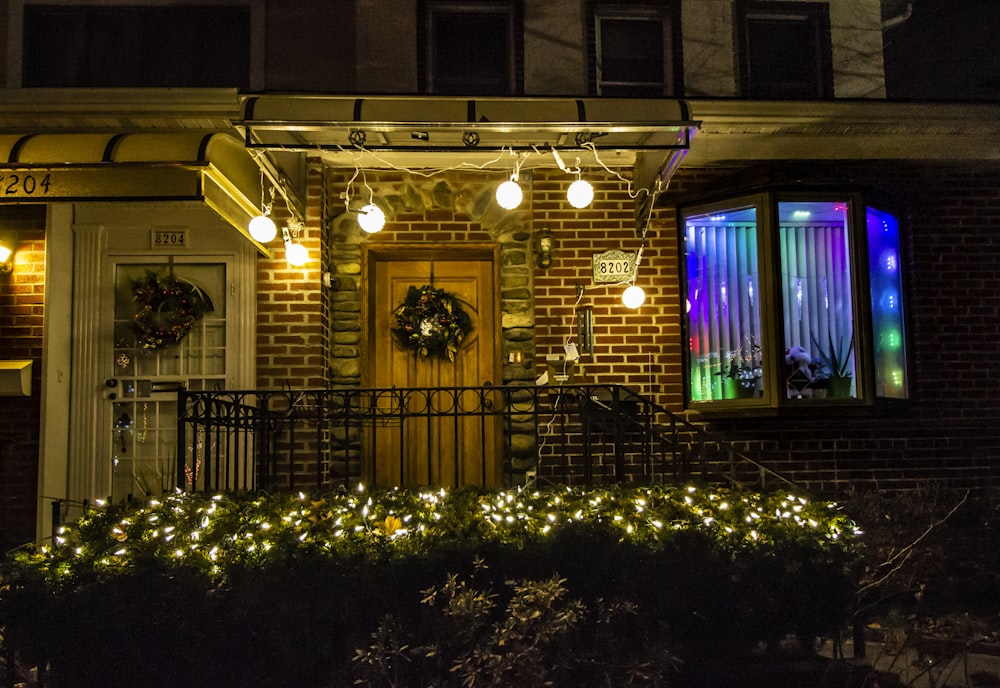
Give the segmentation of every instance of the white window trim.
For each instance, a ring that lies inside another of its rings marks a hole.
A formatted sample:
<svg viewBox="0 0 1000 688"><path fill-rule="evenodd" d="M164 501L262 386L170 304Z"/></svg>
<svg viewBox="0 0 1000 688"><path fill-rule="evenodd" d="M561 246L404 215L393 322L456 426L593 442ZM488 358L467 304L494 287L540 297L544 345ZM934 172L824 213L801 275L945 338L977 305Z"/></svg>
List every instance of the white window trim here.
<svg viewBox="0 0 1000 688"><path fill-rule="evenodd" d="M607 5L601 4L594 7L594 53L596 65L596 95L604 95L601 88L605 83L617 85L654 85L653 82L605 82L602 75L601 32L601 20L630 20L641 21L660 20L663 33L663 81L661 85L662 95L671 95L673 90L672 56L673 52L672 29L672 18L668 7L620 5Z"/></svg>

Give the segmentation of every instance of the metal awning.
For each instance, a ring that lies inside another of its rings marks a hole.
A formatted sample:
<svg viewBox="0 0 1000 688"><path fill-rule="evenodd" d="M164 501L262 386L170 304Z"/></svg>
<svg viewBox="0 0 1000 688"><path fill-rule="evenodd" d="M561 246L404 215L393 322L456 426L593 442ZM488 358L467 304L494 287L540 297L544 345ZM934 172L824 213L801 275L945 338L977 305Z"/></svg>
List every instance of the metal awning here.
<svg viewBox="0 0 1000 688"><path fill-rule="evenodd" d="M130 200L200 201L206 204L251 241L246 229L250 219L259 213L261 200L260 169L238 138L229 133L191 131L183 133L70 133L0 134L0 203ZM254 242L262 252L267 249Z"/></svg>
<svg viewBox="0 0 1000 688"><path fill-rule="evenodd" d="M317 154L328 166L361 168L462 169L511 169L516 155L522 168L561 166L553 151L572 167L633 167L645 179L637 180L643 187L655 182L651 177L673 169L683 157L698 126L684 101L669 99L565 98L470 98L431 96L383 96L257 95L244 98L242 117L233 124L244 134L246 148L264 150L280 168L282 153Z"/></svg>

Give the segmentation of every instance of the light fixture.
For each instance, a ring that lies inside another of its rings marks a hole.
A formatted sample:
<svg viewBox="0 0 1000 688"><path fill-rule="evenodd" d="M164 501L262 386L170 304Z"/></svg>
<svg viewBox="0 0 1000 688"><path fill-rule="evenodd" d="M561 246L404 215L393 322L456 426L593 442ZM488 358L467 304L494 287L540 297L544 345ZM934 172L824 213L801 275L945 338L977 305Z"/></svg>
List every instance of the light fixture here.
<svg viewBox="0 0 1000 688"><path fill-rule="evenodd" d="M361 229L368 233L377 233L383 229L386 221L385 215L381 208L373 203L369 203L361 208L358 212L358 223Z"/></svg>
<svg viewBox="0 0 1000 688"><path fill-rule="evenodd" d="M291 220L288 227L283 227L282 232L286 255L286 260L289 265L293 267L302 267L309 259L309 254L307 249L298 240L298 234L302 224Z"/></svg>
<svg viewBox="0 0 1000 688"><path fill-rule="evenodd" d="M536 263L539 268L546 269L550 267L552 263L553 241L552 235L550 230L546 228L540 231L537 237L536 256Z"/></svg>
<svg viewBox="0 0 1000 688"><path fill-rule="evenodd" d="M0 244L0 274L8 274L12 272L13 267L13 263L12 259L13 253L12 249L3 244Z"/></svg>
<svg viewBox="0 0 1000 688"><path fill-rule="evenodd" d="M262 214L253 218L250 222L248 228L251 237L256 241L262 244L268 243L276 237L277 233L277 227L273 220L266 214Z"/></svg>
<svg viewBox="0 0 1000 688"><path fill-rule="evenodd" d="M622 293L622 303L628 308L633 309L637 309L645 302L645 293L643 289L636 285L631 285Z"/></svg>
<svg viewBox="0 0 1000 688"><path fill-rule="evenodd" d="M266 244L274 240L277 235L277 228L270 216L274 200L274 187L272 186L270 190L271 203L263 203L263 188L262 191L262 207L260 215L253 218L248 225L248 230L251 237L256 241L262 244ZM261 175L263 183L263 170Z"/></svg>
<svg viewBox="0 0 1000 688"><path fill-rule="evenodd" d="M523 193L517 182L517 172L511 175L509 180L502 183L496 188L496 202L503 208L507 210L513 210L519 206L523 197Z"/></svg>
<svg viewBox="0 0 1000 688"><path fill-rule="evenodd" d="M579 178L569 186L567 193L567 201L574 207L580 209L589 206L593 199L594 195L594 190L590 183L585 180Z"/></svg>
<svg viewBox="0 0 1000 688"><path fill-rule="evenodd" d="M509 179L498 186L495 193L495 197L498 205L507 210L513 210L519 206L523 198L523 193L521 188L518 183L520 170L523 161L521 155L510 149L510 154L516 157L514 167Z"/></svg>

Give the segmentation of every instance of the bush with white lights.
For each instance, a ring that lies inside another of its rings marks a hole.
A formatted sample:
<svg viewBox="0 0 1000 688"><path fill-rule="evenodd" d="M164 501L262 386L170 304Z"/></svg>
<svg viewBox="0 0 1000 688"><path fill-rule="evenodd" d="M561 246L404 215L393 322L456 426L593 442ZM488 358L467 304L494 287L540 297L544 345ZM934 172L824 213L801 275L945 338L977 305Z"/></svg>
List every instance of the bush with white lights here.
<svg viewBox="0 0 1000 688"><path fill-rule="evenodd" d="M582 608L599 609L611 601L628 606L633 644L653 643L690 662L747 654L790 635L807 637L834 632L845 623L857 581L860 549L857 526L834 505L786 493L763 494L693 487L599 489L338 491L320 495L209 495L178 493L128 508L106 505L61 528L52 543L36 551L16 553L6 564L0 596L0 621L6 641L25 663L49 662L61 686L88 685L209 685L330 686L350 683L362 651L389 615L412 635L426 616L426 592L458 576L476 576L485 599L508 599L530 581L564 581L565 594Z"/></svg>

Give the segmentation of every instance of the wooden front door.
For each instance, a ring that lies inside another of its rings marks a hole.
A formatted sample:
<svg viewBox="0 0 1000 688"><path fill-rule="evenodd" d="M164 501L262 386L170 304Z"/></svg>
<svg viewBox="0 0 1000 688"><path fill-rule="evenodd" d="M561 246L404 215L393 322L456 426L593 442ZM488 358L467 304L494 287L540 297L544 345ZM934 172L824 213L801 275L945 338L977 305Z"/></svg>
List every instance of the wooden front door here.
<svg viewBox="0 0 1000 688"><path fill-rule="evenodd" d="M370 387L401 390L393 401L403 412L403 420L372 429L375 441L369 444L369 472L376 485L495 486L500 480L499 434L496 418L468 412L479 407L478 393L454 388L489 386L497 382L498 332L495 286L495 246L472 248L442 248L438 249L394 247L390 250L368 250L368 378ZM405 300L410 286L440 288L459 300L471 319L473 328L452 361L445 358L423 357L401 345L391 333L393 310ZM424 391L452 387L447 393Z"/></svg>

